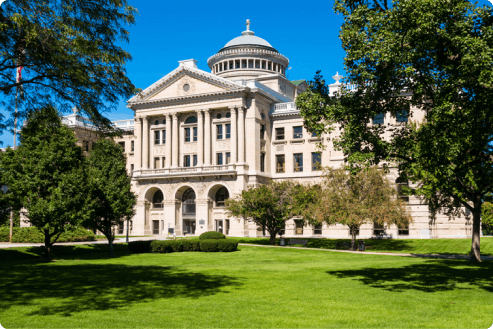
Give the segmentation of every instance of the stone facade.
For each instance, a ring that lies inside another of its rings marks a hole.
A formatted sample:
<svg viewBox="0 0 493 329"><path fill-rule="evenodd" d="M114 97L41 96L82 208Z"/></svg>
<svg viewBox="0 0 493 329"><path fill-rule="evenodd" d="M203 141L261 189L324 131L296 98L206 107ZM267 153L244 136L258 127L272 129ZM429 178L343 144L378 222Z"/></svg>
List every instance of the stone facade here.
<svg viewBox="0 0 493 329"><path fill-rule="evenodd" d="M333 148L332 141L337 132L321 136L321 141L326 147L319 158L317 144L320 140L303 129L303 121L294 104L296 96L308 88L305 81L289 81L285 75L289 61L266 41L254 35L249 26L241 36L233 40L207 61L212 72L206 72L197 68L195 59L181 61L176 69L128 101L128 105L135 113L135 119L115 122L116 125L129 133L115 141L123 145L128 161L128 169L132 176L133 188L138 198L135 216L132 220L131 235L200 234L205 231L216 230L232 236L262 236L261 230L243 219L228 218L223 205L224 197L236 195L248 187L267 183L271 180L289 179L313 183L319 181L321 172L315 162L320 161L322 166L339 167L343 161L343 154ZM466 217L451 219L441 216L432 222L426 205L421 204L416 198L410 197L409 204L414 220L408 231L400 231L395 227L386 227L384 233L397 238L464 237L471 236L471 221ZM298 227L293 219L286 224L285 236L349 238L349 230L346 226ZM79 128L75 114L66 118L68 124L74 127L81 143L90 147L91 135L88 128ZM367 238L382 232L367 224L360 229L359 237ZM415 121L423 117L419 109L412 109ZM332 92L338 89L340 76L335 75L336 83L330 86ZM394 181L399 177L393 168L388 177ZM383 119L388 123L401 124L389 116Z"/></svg>

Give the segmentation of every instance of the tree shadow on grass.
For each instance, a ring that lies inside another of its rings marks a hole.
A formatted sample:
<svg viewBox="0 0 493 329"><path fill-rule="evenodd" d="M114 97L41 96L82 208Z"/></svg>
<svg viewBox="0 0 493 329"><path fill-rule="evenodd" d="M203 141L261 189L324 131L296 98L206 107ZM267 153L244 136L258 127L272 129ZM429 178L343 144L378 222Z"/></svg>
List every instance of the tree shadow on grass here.
<svg viewBox="0 0 493 329"><path fill-rule="evenodd" d="M352 278L372 287L397 292L412 290L427 292L450 291L450 290L471 289L475 287L485 290L489 292L493 292L493 262L485 262L478 264L465 263L464 261L440 260L431 260L424 263L410 265L401 267L379 268L366 268L354 270L332 271L327 271L328 274L341 278Z"/></svg>
<svg viewBox="0 0 493 329"><path fill-rule="evenodd" d="M134 303L141 303L164 298L198 298L219 293L227 293L221 289L228 287L237 287L241 285L235 278L223 275L214 275L190 272L174 267L146 266L139 266L87 264L79 265L59 265L52 264L32 265L22 264L0 269L0 276L2 280L0 284L0 308L4 311L14 306L30 306L35 309L28 315L60 315L69 316L75 313L90 310L103 310L123 308L130 306ZM55 298L57 303L52 303Z"/></svg>

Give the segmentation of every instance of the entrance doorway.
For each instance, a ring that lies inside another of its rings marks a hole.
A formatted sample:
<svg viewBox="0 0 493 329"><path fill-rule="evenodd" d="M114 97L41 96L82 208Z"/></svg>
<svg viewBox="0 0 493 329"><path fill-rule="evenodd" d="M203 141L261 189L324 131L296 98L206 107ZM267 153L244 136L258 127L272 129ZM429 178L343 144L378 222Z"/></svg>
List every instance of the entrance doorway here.
<svg viewBox="0 0 493 329"><path fill-rule="evenodd" d="M182 210L183 226L183 230L184 234L195 234L196 222L196 209L195 198L196 198L194 190L191 187L184 192L182 199Z"/></svg>
<svg viewBox="0 0 493 329"><path fill-rule="evenodd" d="M155 235L159 235L159 221L157 220L153 220L153 234Z"/></svg>
<svg viewBox="0 0 493 329"><path fill-rule="evenodd" d="M230 226L230 220L224 220L226 221L220 220L216 220L216 231L223 234L227 235L229 234Z"/></svg>

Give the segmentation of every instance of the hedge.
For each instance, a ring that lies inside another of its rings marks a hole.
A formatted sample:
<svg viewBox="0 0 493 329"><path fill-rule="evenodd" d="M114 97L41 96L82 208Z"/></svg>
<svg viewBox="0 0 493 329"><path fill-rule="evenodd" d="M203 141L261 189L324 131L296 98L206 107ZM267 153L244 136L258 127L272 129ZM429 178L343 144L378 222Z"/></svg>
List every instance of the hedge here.
<svg viewBox="0 0 493 329"><path fill-rule="evenodd" d="M155 240L150 243L150 252L155 253L168 253L186 251L220 252L231 252L237 250L238 242L234 240L219 239L199 240L185 240Z"/></svg>
<svg viewBox="0 0 493 329"><path fill-rule="evenodd" d="M13 227L13 233L12 242L17 243L44 243L44 236L38 228L34 227ZM95 239L94 233L83 228L78 227L68 231L62 233L59 237L56 242L71 242L94 241ZM9 242L9 227L0 227L0 242Z"/></svg>
<svg viewBox="0 0 493 329"><path fill-rule="evenodd" d="M149 253L151 250L151 243L155 240L150 240L146 241L132 241L128 243L128 247L131 252L136 253Z"/></svg>
<svg viewBox="0 0 493 329"><path fill-rule="evenodd" d="M219 232L213 231L209 231L201 234L199 237L200 240L219 239L226 239L226 236L223 234Z"/></svg>

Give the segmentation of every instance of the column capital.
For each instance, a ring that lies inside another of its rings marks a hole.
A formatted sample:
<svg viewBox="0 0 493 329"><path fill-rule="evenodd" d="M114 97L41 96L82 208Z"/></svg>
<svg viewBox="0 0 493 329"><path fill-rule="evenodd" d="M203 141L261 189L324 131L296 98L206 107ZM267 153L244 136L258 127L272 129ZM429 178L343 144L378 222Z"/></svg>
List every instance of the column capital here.
<svg viewBox="0 0 493 329"><path fill-rule="evenodd" d="M163 115L167 118L170 118L171 120L172 114L173 113L167 113Z"/></svg>
<svg viewBox="0 0 493 329"><path fill-rule="evenodd" d="M150 118L146 115L142 116L141 119L145 122L147 122L149 119Z"/></svg>
<svg viewBox="0 0 493 329"><path fill-rule="evenodd" d="M203 110L205 114L205 116L210 116L212 110L210 109L205 109Z"/></svg>
<svg viewBox="0 0 493 329"><path fill-rule="evenodd" d="M205 111L203 109L199 109L195 111L197 114L201 114Z"/></svg>
<svg viewBox="0 0 493 329"><path fill-rule="evenodd" d="M238 107L235 105L231 105L233 106L228 106L228 108L232 111L233 111Z"/></svg>
<svg viewBox="0 0 493 329"><path fill-rule="evenodd" d="M238 110L241 114L242 113L245 111L246 107L247 106L240 106L239 108L238 106Z"/></svg>
<svg viewBox="0 0 493 329"><path fill-rule="evenodd" d="M173 112L169 114L172 116L173 120L177 120L178 118L178 113L177 112Z"/></svg>

